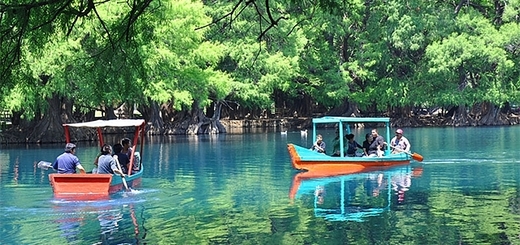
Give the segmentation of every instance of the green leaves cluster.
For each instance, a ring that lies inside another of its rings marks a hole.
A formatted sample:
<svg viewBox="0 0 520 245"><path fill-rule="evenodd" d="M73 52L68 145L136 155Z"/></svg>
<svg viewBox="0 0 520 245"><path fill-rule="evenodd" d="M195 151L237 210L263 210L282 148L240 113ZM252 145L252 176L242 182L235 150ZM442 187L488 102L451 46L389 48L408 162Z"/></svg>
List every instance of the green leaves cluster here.
<svg viewBox="0 0 520 245"><path fill-rule="evenodd" d="M451 2L365 1L247 1L228 2L144 0L133 6L117 1L72 1L67 3L49 2L7 2L0 6L0 27L4 32L0 55L10 61L2 64L2 83L0 108L24 112L28 118L45 109L45 100L56 95L72 100L75 106L85 112L101 106L118 106L124 103L145 105L151 102L168 104L175 110L186 110L195 104L205 108L215 101L230 100L249 108L270 108L281 92L286 100L298 101L303 96L309 96L314 103L330 108L347 101L355 102L361 109L383 111L397 107L470 105L486 101L496 105L520 102L517 90L520 84L518 71L520 39L518 20L519 1L513 1L499 7L504 11L498 11L494 2L482 1L454 6Z"/></svg>

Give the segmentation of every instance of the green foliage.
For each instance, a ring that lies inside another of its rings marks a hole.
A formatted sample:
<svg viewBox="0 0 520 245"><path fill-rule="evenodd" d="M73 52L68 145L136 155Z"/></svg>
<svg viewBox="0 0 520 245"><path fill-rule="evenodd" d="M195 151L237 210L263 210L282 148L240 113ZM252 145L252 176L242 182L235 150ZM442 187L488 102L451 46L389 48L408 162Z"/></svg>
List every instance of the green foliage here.
<svg viewBox="0 0 520 245"><path fill-rule="evenodd" d="M446 97L439 103L454 104L467 104L471 105L479 102L488 101L499 105L511 100L510 83L515 81L508 81L507 74L513 74L514 64L504 47L507 44L500 33L489 21L475 12L466 14L460 14L456 24L460 33L454 33L441 41L432 43L428 48L426 55L430 62L429 72L438 75L442 80L437 83L441 91L446 93L456 91L456 96Z"/></svg>
<svg viewBox="0 0 520 245"><path fill-rule="evenodd" d="M204 107L218 100L231 100L249 108L271 108L278 90L284 98L296 101L304 95L310 97L313 103L330 108L348 101L354 102L362 109L383 111L393 107L474 104L484 101L499 105L509 102L519 102L520 76L517 67L519 62L520 32L517 20L518 1L507 2L502 15L495 11L494 2L483 1L455 6L446 2L414 2L395 0L382 2L348 1L255 1L246 6L244 2L219 2L158 0L150 2L137 17L132 6L116 1L97 2L94 8L78 18L74 11L85 7L79 2L42 4L40 8L23 11L13 2L7 1L1 13L0 29L13 31L3 39L0 55L8 60L14 58L12 51L20 44L20 62L15 69L6 63L3 67L5 80L2 86L0 107L12 110L23 110L28 118L46 109L45 100L57 95L72 100L76 108L85 112L104 105L117 106L121 104L167 103L177 110L188 110L195 104Z"/></svg>

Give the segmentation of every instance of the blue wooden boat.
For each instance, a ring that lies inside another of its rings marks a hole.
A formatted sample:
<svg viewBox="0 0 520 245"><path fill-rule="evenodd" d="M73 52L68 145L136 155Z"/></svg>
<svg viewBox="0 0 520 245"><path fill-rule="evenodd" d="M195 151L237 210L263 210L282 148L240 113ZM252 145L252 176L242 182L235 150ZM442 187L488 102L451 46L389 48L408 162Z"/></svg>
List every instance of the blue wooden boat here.
<svg viewBox="0 0 520 245"><path fill-rule="evenodd" d="M379 117L375 118L371 117L337 117L325 116L327 117L315 118L312 121L313 125L312 136L315 143L319 124L327 124L338 128L339 134L341 156L335 157L314 151L306 147L299 146L294 144L288 144L288 149L291 159L292 165L295 169L313 171L318 176L328 176L332 173L341 174L346 174L362 170L366 168L385 166L391 166L409 164L412 158L421 162L423 157L416 153L402 152L403 153L391 154L391 149L386 149L383 156L379 157L353 157L345 156L344 147L347 142L344 142L345 135L351 133L351 124L362 124L366 123L373 124L381 124L385 128L384 133L385 140L391 139L390 134L390 118Z"/></svg>
<svg viewBox="0 0 520 245"><path fill-rule="evenodd" d="M140 153L142 152L145 132L145 121L141 119L119 119L117 120L100 120L88 122L63 124L67 143L71 142L70 131L69 127L80 128L95 128L97 132L100 148L104 143L102 129L109 127L121 128L130 127L135 127L131 150L134 154L130 158L130 164L127 175L123 178L115 174L60 174L56 173L48 174L55 196L63 197L86 198L95 198L108 196L110 194L129 188L139 186L142 180L142 176L144 168L141 160ZM139 165L139 171L132 172L132 166ZM136 148L140 145L140 149Z"/></svg>

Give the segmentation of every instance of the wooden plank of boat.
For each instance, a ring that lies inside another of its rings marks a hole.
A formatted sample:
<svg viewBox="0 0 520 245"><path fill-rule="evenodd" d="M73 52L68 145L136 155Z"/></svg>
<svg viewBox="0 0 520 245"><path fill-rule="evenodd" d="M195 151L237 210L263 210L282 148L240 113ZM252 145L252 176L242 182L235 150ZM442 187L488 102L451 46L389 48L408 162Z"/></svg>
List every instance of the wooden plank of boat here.
<svg viewBox="0 0 520 245"><path fill-rule="evenodd" d="M318 171L327 173L332 172L339 174L347 174L353 171L361 171L368 167L401 165L410 163L410 156L404 153L396 154L391 154L387 156L379 157L334 157L316 152L306 148L292 144L288 144L288 149L291 159L292 165L295 169L313 171Z"/></svg>
<svg viewBox="0 0 520 245"><path fill-rule="evenodd" d="M68 196L73 195L84 195L105 196L109 195L109 190L110 184L112 180L112 175L108 174L60 174L54 173L48 175L55 194Z"/></svg>
<svg viewBox="0 0 520 245"><path fill-rule="evenodd" d="M127 175L125 178L128 186L130 188L135 187L140 185L142 180L143 168L141 167L140 171L131 175ZM110 194L118 192L125 189L122 179L119 176L115 176L112 180L110 184L109 192Z"/></svg>
<svg viewBox="0 0 520 245"><path fill-rule="evenodd" d="M76 195L84 195L92 197L100 197L115 193L124 189L122 179L117 176L109 174L60 174L54 173L49 175L49 178L55 195L59 197L68 197ZM138 172L128 176L126 176L127 183L129 187L139 186L142 180L143 168Z"/></svg>

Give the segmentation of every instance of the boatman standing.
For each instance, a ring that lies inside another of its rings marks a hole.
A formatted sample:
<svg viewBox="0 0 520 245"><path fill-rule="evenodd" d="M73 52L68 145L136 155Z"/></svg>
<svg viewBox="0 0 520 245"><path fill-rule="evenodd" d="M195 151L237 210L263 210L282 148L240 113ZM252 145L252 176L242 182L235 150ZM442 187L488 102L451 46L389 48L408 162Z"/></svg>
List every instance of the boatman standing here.
<svg viewBox="0 0 520 245"><path fill-rule="evenodd" d="M72 173L76 173L76 168L78 168L82 174L86 173L80 162L78 157L75 154L76 145L72 143L67 143L65 147L65 151L59 156L58 156L53 165L53 168L59 172L57 173L63 174Z"/></svg>

